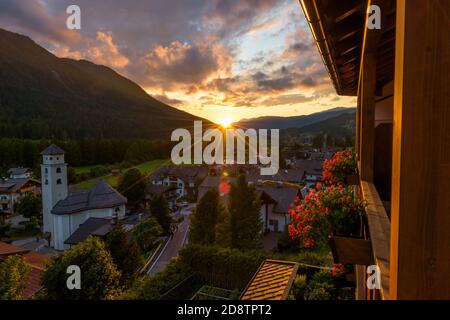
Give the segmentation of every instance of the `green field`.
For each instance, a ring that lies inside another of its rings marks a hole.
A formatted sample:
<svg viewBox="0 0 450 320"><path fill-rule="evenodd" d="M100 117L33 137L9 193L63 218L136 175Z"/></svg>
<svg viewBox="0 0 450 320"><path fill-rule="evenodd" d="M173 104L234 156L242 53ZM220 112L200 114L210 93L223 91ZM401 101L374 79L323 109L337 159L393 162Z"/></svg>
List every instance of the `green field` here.
<svg viewBox="0 0 450 320"><path fill-rule="evenodd" d="M78 176L78 174L89 173L91 169L97 167L97 165L92 165L90 166L84 166L78 167L74 167L75 172Z"/></svg>
<svg viewBox="0 0 450 320"><path fill-rule="evenodd" d="M76 188L83 189L87 189L91 187L98 179L103 179L114 188L117 188L119 176L106 175L106 176L99 177L81 182L73 186ZM169 164L170 160L164 159L158 159L135 166L135 168L138 168L143 174L148 175L150 174L159 167L166 164ZM91 166L89 167L79 167L74 170L82 170L84 169L89 170L91 168L96 166ZM79 173L79 171L76 172Z"/></svg>

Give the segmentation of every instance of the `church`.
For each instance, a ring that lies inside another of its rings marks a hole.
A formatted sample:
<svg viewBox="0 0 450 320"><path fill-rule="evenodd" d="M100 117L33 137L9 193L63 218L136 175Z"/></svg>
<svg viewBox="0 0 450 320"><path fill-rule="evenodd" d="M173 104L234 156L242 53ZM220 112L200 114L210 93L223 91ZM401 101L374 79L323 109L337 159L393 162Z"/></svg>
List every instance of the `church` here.
<svg viewBox="0 0 450 320"><path fill-rule="evenodd" d="M65 250L71 247L64 242L78 229L78 227L90 218L116 218L120 219L125 217L127 199L103 180L98 180L90 189L84 190L80 190L74 189L69 191L67 176L67 164L64 159L65 151L53 144L40 153L44 159L41 168L43 212L43 227L44 233L49 240L50 246L57 250Z"/></svg>

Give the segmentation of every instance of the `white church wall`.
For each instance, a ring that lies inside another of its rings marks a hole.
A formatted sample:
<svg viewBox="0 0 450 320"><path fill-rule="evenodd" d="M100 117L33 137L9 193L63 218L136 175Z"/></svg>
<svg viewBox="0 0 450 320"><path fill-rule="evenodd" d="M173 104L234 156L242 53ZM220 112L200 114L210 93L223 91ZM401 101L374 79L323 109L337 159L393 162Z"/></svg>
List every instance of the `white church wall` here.
<svg viewBox="0 0 450 320"><path fill-rule="evenodd" d="M55 250L64 250L69 249L69 246L64 244L64 241L72 234L71 229L70 220L70 216L66 215L53 215L53 230L52 237Z"/></svg>

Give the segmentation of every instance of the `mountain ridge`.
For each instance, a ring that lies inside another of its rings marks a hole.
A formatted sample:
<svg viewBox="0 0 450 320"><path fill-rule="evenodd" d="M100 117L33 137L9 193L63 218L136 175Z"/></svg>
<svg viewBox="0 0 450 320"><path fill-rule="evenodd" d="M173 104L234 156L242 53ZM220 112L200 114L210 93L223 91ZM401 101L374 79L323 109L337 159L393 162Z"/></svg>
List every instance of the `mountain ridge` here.
<svg viewBox="0 0 450 320"><path fill-rule="evenodd" d="M59 58L36 43L30 37L0 29L0 136L31 139L44 138L67 138L71 139L88 138L152 139L157 138L169 138L170 132L176 128L191 128L194 120L202 120L206 123L212 123L206 120L162 103L148 94L137 84L108 67L85 60L75 60L68 58Z"/></svg>
<svg viewBox="0 0 450 320"><path fill-rule="evenodd" d="M286 117L274 116L267 116L247 119L243 119L235 123L239 127L259 129L278 129L301 128L305 126L311 125L343 114L352 114L356 112L356 108L350 107L338 107L331 109L314 113L309 115L291 116Z"/></svg>

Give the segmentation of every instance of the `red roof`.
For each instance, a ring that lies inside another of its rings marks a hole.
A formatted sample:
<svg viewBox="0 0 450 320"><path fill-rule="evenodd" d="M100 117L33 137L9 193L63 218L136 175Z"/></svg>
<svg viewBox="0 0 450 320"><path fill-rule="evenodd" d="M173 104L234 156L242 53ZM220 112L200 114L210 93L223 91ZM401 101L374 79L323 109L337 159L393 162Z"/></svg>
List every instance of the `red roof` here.
<svg viewBox="0 0 450 320"><path fill-rule="evenodd" d="M0 242L0 257L5 257L9 255L18 254L23 254L28 252L29 250L13 245L4 242Z"/></svg>
<svg viewBox="0 0 450 320"><path fill-rule="evenodd" d="M28 277L28 281L27 285L25 289L22 293L22 299L25 300L31 298L34 294L38 293L41 289L42 288L40 279L41 277L42 270L34 267L32 267Z"/></svg>
<svg viewBox="0 0 450 320"><path fill-rule="evenodd" d="M22 299L28 299L38 292L42 288L40 280L41 274L45 267L45 261L49 259L49 257L35 252L29 252L29 250L13 245L8 244L0 241L0 257L6 258L7 256L15 254L21 254L23 257L25 262L32 267L28 277L28 282L26 287L22 294Z"/></svg>

